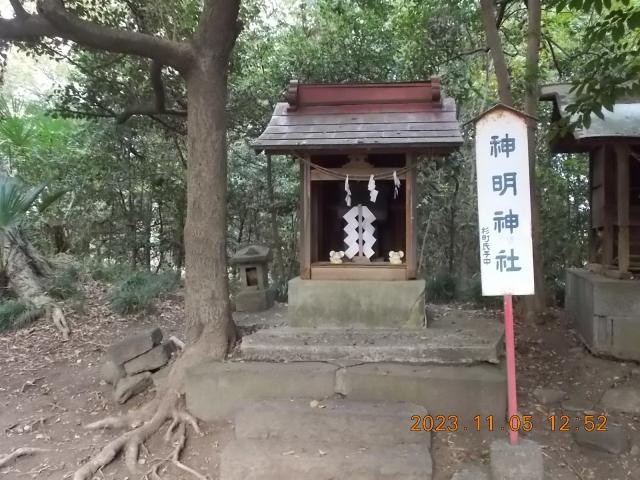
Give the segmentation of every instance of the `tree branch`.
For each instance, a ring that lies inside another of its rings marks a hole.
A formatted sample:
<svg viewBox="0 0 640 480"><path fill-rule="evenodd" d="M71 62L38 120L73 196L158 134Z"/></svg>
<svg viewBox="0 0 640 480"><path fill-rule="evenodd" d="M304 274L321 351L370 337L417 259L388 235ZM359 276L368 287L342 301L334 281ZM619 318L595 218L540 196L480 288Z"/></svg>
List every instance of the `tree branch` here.
<svg viewBox="0 0 640 480"><path fill-rule="evenodd" d="M505 12L507 7L510 2L510 0L504 0L500 3L500 7L497 15L496 24L496 29L500 29L502 23L504 18Z"/></svg>
<svg viewBox="0 0 640 480"><path fill-rule="evenodd" d="M164 114L180 116L186 116L187 112L183 110L166 109L166 95L162 78L162 73L163 65L156 60L152 60L150 70L150 78L154 94L154 99L148 103L142 104L136 104L127 108L115 118L118 123L125 123L132 115L153 115Z"/></svg>
<svg viewBox="0 0 640 480"><path fill-rule="evenodd" d="M496 19L492 0L480 0L482 18L485 29L487 40L487 45L490 50L492 57L498 85L498 89L500 101L506 105L513 106L513 97L511 93L510 82L510 77L506 62L501 40L496 24Z"/></svg>
<svg viewBox="0 0 640 480"><path fill-rule="evenodd" d="M24 8L20 0L10 0L10 3L14 11L15 15L16 18L20 18L21 19L25 18L29 15Z"/></svg>
<svg viewBox="0 0 640 480"><path fill-rule="evenodd" d="M16 15L14 19L0 19L0 38L7 40L22 41L33 41L45 37L57 37L75 42L84 47L155 59L173 67L182 72L188 69L193 60L193 48L187 43L168 40L139 32L119 30L80 19L69 13L65 8L62 0L39 0L37 4L38 15L31 15L26 12L18 0L11 0Z"/></svg>
<svg viewBox="0 0 640 480"><path fill-rule="evenodd" d="M563 78L563 73L561 69L561 67L556 56L553 44L547 36L543 35L543 37L549 48L550 53L552 60L553 63L557 71L560 78Z"/></svg>

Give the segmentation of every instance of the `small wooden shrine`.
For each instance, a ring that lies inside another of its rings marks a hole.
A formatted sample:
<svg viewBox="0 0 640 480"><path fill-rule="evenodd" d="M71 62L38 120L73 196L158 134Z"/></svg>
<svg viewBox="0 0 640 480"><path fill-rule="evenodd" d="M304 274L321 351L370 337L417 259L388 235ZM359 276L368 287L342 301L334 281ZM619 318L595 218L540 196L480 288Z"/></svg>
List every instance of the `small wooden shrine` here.
<svg viewBox="0 0 640 480"><path fill-rule="evenodd" d="M269 125L253 147L268 154L292 155L300 162L302 174L302 217L300 252L301 279L317 280L407 280L416 278L416 165L420 157L444 155L457 148L462 142L454 100L442 95L439 80L434 78L429 81L409 83L367 84L301 84L296 81L290 81L285 102L277 104Z"/></svg>
<svg viewBox="0 0 640 480"><path fill-rule="evenodd" d="M615 104L613 112L604 111L604 120L593 115L589 128L579 128L568 134L553 139L552 148L555 153L569 153L584 152L589 154L591 226L590 235L590 269L619 278L629 277L629 271L640 271L640 99L624 99ZM552 123L567 118L566 107L574 101L568 84L543 86L542 99L553 101Z"/></svg>
<svg viewBox="0 0 640 480"><path fill-rule="evenodd" d="M589 263L583 268L569 268L566 277L565 309L586 345L594 353L613 356L625 359L640 360L640 284L637 277L640 272L640 98L620 99L614 106L613 112L603 111L603 119L592 114L590 126L553 137L551 146L554 153L588 153L589 159L590 208L591 218ZM570 119L566 107L576 101L567 84L543 86L541 99L553 102L552 123Z"/></svg>

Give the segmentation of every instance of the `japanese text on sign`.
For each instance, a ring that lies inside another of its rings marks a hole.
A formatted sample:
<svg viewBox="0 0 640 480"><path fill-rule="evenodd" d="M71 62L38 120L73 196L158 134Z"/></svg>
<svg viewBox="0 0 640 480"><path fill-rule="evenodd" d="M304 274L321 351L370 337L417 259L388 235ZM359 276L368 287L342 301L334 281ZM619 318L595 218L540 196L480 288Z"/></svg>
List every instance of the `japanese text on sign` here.
<svg viewBox="0 0 640 480"><path fill-rule="evenodd" d="M529 174L526 123L524 117L506 108L497 107L478 119L476 126L476 154L478 189L478 207L481 268L483 295L526 295L534 293Z"/></svg>

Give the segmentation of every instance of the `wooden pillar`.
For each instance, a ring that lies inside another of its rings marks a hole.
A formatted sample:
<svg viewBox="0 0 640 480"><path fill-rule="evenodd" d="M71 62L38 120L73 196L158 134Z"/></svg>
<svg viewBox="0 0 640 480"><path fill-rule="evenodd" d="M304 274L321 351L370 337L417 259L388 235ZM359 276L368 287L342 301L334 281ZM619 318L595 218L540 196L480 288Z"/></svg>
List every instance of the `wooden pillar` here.
<svg viewBox="0 0 640 480"><path fill-rule="evenodd" d="M416 211L417 201L417 194L416 190L417 184L417 163L415 154L407 154L406 160L407 170L405 182L406 188L405 196L406 204L406 244L405 251L406 255L407 279L415 279L417 276L417 232L416 225L417 215Z"/></svg>
<svg viewBox="0 0 640 480"><path fill-rule="evenodd" d="M591 264L599 263L599 257L597 249L597 226L594 225L594 187L595 189L594 180L594 153L592 150L589 155L589 234L588 257Z"/></svg>
<svg viewBox="0 0 640 480"><path fill-rule="evenodd" d="M611 161L615 159L607 159L606 156L607 149L605 145L595 150L596 160L600 162L604 173L603 180L604 197L602 206L596 208L603 208L602 214L604 215L603 224L604 225L602 243L603 252L602 259L602 264L606 266L612 266L614 258L614 217L613 204L616 198L612 196L615 186L615 182L612 182L610 171L607 167L608 160Z"/></svg>
<svg viewBox="0 0 640 480"><path fill-rule="evenodd" d="M302 222L300 236L300 277L303 279L311 279L311 182L311 168L309 162L309 157L305 155L304 159L300 159L302 183L301 193L302 199L301 203L302 213Z"/></svg>
<svg viewBox="0 0 640 480"><path fill-rule="evenodd" d="M630 196L630 159L629 150L627 145L616 145L617 179L617 213L618 235L618 266L620 271L625 273L629 271L630 261L629 222Z"/></svg>

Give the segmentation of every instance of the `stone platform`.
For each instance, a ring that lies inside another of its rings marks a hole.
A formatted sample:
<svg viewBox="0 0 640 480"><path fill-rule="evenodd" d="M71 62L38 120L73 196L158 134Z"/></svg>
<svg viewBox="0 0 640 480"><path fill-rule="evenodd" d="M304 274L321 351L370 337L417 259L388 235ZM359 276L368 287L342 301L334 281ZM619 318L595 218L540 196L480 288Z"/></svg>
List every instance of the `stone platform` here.
<svg viewBox="0 0 640 480"><path fill-rule="evenodd" d="M289 281L289 294L288 325L294 327L309 327L394 328L418 328L425 326L425 290L426 282L422 280L400 281L358 281L336 280L303 280L298 277Z"/></svg>
<svg viewBox="0 0 640 480"><path fill-rule="evenodd" d="M244 338L240 347L242 359L253 361L293 362L298 361L323 361L343 365L362 363L391 362L414 364L429 364L462 365L486 362L495 364L499 363L499 355L503 348L501 324L492 322L484 324L486 328L476 328L468 330L427 328L423 329L340 329L294 328L289 327L260 330Z"/></svg>
<svg viewBox="0 0 640 480"><path fill-rule="evenodd" d="M586 345L593 354L607 355L622 359L640 361L640 281L615 279L596 274L584 269L567 269L565 309L568 316L575 324L576 329Z"/></svg>
<svg viewBox="0 0 640 480"><path fill-rule="evenodd" d="M329 328L290 327L281 321L276 327L269 316L263 318L264 328L256 322L250 334L245 334L240 347L241 359L252 361L292 362L299 361L320 361L345 366L361 363L390 362L410 364L466 365L484 363L498 364L503 350L503 323L481 311L468 311L442 307L431 309L428 328ZM287 318L283 308L277 312L280 319Z"/></svg>

